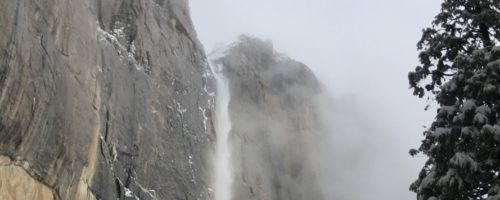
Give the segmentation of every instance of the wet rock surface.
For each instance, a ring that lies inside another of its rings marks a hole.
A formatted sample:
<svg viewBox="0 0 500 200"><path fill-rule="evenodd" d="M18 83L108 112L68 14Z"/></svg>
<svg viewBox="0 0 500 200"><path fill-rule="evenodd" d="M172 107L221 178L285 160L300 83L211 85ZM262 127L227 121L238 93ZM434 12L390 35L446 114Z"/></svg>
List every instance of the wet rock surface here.
<svg viewBox="0 0 500 200"><path fill-rule="evenodd" d="M0 1L0 81L0 155L6 156L15 163L25 163L23 178L27 174L43 188L41 199L209 199L207 151L211 149L213 131L211 120L213 81L210 77L202 48L198 41L190 19L186 0L92 0L88 1L72 0L39 0L27 1ZM23 180L18 184L31 184L30 179ZM5 167L0 167L0 174L7 172ZM47 190L51 190L51 196L46 195ZM3 183L0 191L6 191Z"/></svg>

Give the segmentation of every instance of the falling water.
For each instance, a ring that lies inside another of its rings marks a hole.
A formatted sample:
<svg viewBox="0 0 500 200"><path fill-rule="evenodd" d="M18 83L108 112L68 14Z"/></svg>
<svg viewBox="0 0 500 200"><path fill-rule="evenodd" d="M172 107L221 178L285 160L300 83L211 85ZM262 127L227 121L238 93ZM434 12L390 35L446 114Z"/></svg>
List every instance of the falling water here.
<svg viewBox="0 0 500 200"><path fill-rule="evenodd" d="M231 130L231 121L229 115L228 109L230 98L228 81L222 72L222 69L220 65L211 65L212 72L214 72L214 76L216 80L216 89L217 93L216 98L216 117L215 122L216 142L216 146L214 164L215 173L214 176L214 186L215 200L231 200L231 186L232 182L231 165L230 159L231 155L231 151L228 137Z"/></svg>

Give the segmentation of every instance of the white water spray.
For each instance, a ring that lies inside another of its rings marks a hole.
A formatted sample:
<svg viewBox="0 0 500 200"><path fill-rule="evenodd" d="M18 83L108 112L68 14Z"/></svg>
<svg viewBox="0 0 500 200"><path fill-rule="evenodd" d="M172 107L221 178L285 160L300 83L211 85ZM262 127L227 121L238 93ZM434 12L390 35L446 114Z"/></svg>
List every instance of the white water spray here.
<svg viewBox="0 0 500 200"><path fill-rule="evenodd" d="M216 105L215 124L214 126L216 134L216 146L213 164L215 173L214 176L214 186L215 200L231 200L232 169L231 168L231 150L229 140L229 134L231 130L231 121L229 115L229 110L228 110L230 98L228 81L222 72L222 69L220 65L210 66L216 80Z"/></svg>

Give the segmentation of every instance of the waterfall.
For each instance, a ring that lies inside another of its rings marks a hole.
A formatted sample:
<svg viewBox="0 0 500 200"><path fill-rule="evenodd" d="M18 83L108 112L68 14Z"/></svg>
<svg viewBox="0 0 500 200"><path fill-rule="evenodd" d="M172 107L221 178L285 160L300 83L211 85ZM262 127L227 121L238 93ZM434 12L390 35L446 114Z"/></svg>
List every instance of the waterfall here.
<svg viewBox="0 0 500 200"><path fill-rule="evenodd" d="M229 140L229 134L231 130L231 121L229 115L229 104L230 98L228 81L222 71L222 67L219 65L210 65L211 69L214 75L216 82L216 105L215 122L214 126L216 134L216 146L213 164L215 173L214 176L214 188L215 200L231 200L232 169L231 168L231 150Z"/></svg>

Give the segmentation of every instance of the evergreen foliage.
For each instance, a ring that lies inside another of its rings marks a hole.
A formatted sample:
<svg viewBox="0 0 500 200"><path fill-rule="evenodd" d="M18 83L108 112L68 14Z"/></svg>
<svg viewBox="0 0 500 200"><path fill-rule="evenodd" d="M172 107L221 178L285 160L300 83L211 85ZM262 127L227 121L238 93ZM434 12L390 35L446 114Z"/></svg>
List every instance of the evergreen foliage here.
<svg viewBox="0 0 500 200"><path fill-rule="evenodd" d="M428 130L424 131L424 140L419 148L410 150L412 156L421 153L425 154L428 158L416 181L410 186L411 190L417 193L417 200L500 200L500 46L497 46L500 38L500 0L445 0L440 13L435 18L431 27L424 29L421 40L416 44L419 51L420 65L408 75L410 86L419 98L433 96L439 105L435 119Z"/></svg>

